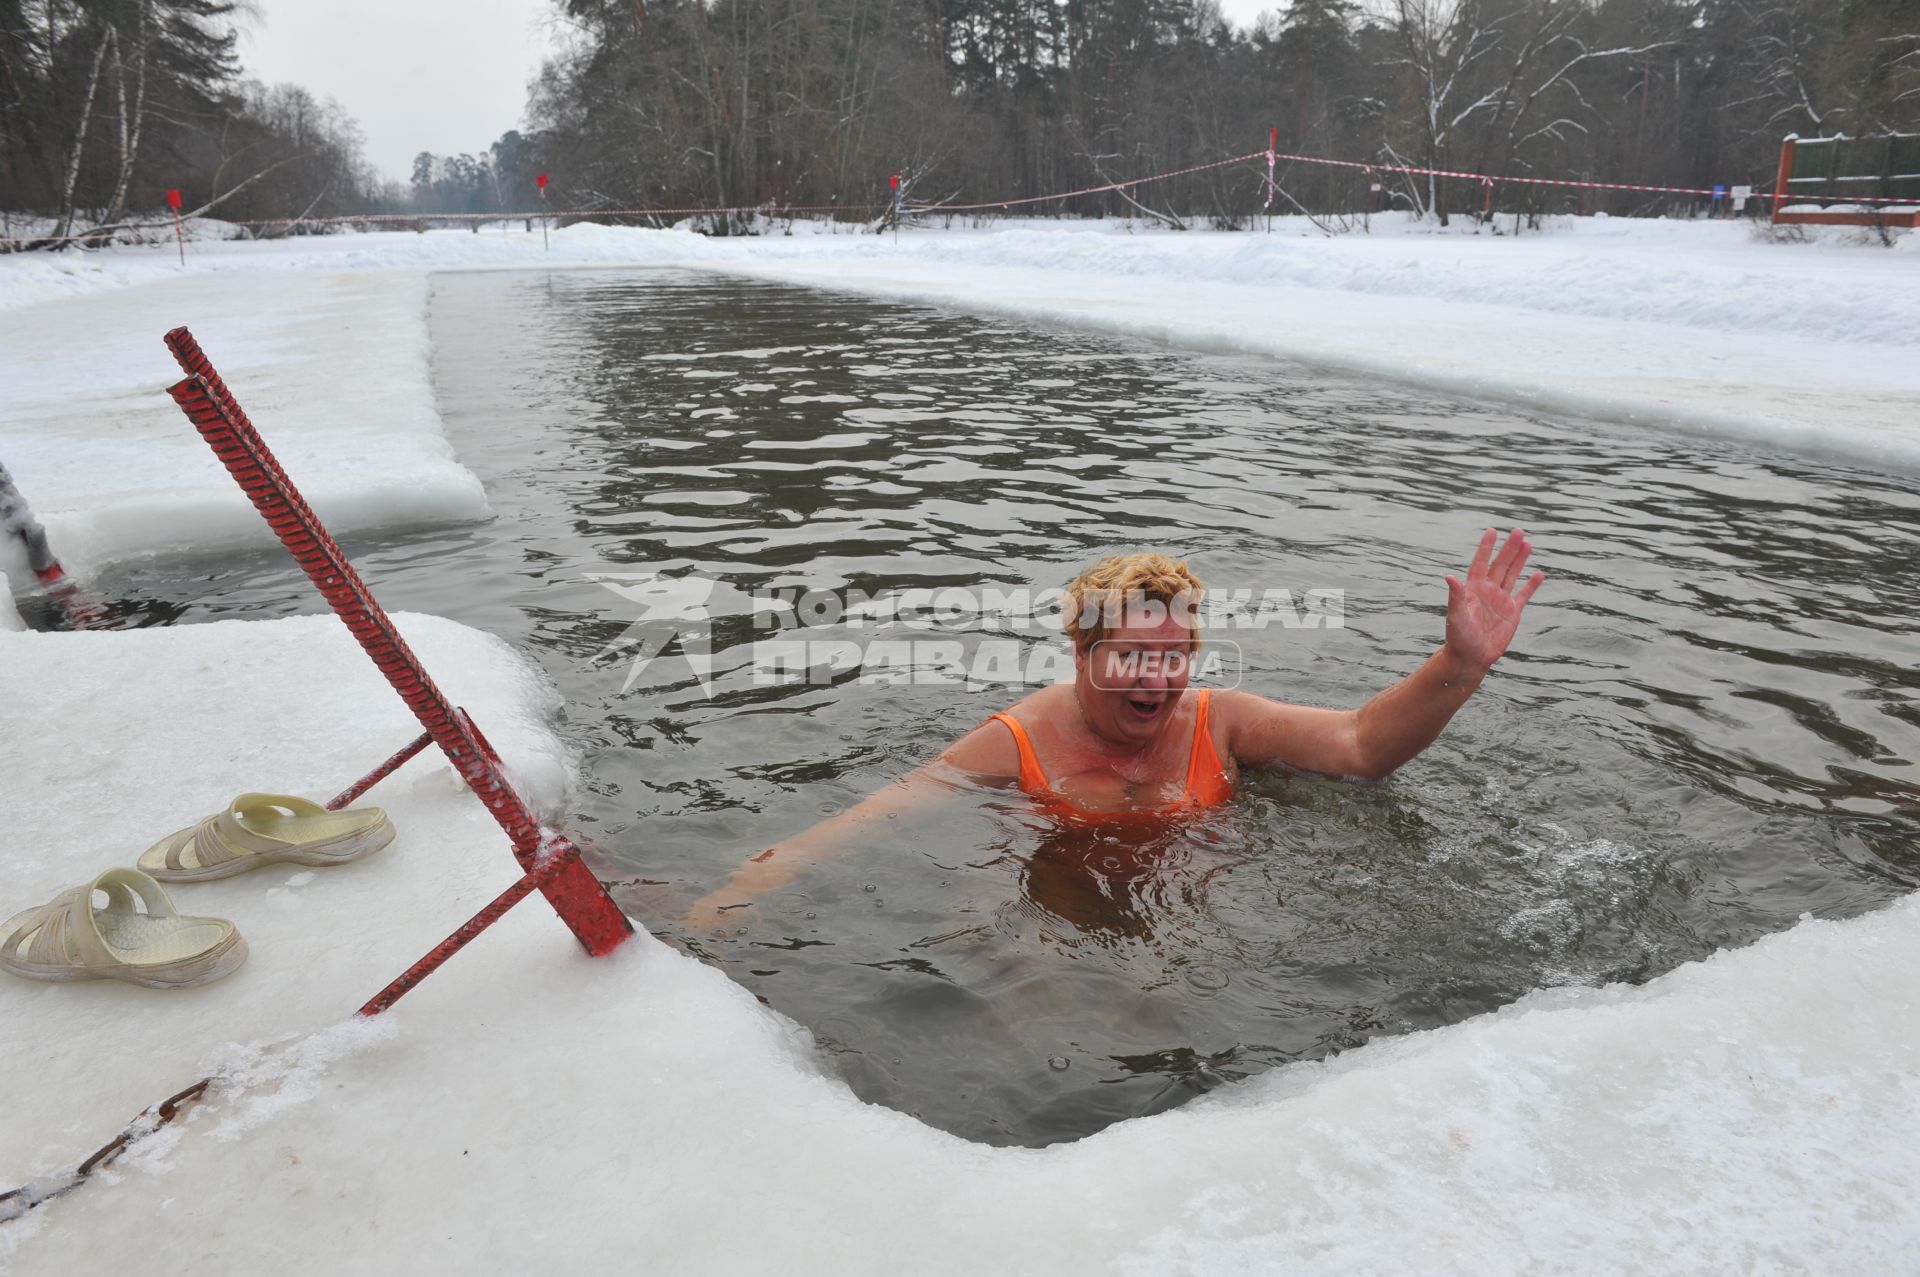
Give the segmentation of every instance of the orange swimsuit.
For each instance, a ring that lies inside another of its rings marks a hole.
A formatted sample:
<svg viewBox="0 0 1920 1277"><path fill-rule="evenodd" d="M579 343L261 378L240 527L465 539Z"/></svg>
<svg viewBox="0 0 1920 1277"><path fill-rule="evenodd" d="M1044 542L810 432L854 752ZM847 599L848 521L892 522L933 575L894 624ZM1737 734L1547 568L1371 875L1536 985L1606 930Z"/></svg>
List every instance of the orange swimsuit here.
<svg viewBox="0 0 1920 1277"><path fill-rule="evenodd" d="M1102 818L1152 813L1163 813L1186 807L1211 806L1225 801L1231 795L1231 786L1209 731L1210 690L1197 691L1196 717L1183 796L1176 801L1151 808L1106 812L1088 811L1053 790L1037 758L1028 733L1018 721L1004 712L989 717L1002 722L1012 731L1019 753L1021 790L1066 814Z"/></svg>

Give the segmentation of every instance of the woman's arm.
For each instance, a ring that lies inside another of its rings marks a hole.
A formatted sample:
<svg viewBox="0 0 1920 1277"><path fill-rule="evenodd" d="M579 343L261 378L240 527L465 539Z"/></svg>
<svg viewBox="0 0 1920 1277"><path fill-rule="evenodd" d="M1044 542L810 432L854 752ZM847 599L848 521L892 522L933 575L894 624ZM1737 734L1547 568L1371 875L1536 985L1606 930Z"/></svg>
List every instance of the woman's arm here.
<svg viewBox="0 0 1920 1277"><path fill-rule="evenodd" d="M972 783L997 783L1018 776L1018 755L1009 732L1001 723L987 722L961 738L939 756L858 803L753 856L732 873L726 884L695 902L682 921L689 929L703 931L726 922L726 914L750 906L756 898L799 879L812 864L856 849L867 836L890 819L926 812L954 799Z"/></svg>
<svg viewBox="0 0 1920 1277"><path fill-rule="evenodd" d="M1478 687L1514 638L1523 608L1546 578L1541 572L1518 584L1531 548L1523 530L1515 528L1496 559L1497 533L1490 528L1483 536L1465 581L1448 576L1449 598L1445 645L1417 671L1374 697L1356 712L1287 705L1245 691L1219 694L1229 748L1243 766L1288 767L1334 775L1381 779L1427 748Z"/></svg>
<svg viewBox="0 0 1920 1277"><path fill-rule="evenodd" d="M1344 711L1285 704L1245 691L1216 693L1216 702L1225 715L1229 750L1242 765L1259 768L1289 768L1337 776L1379 780L1428 747L1485 677L1485 670L1471 668L1443 648L1412 675L1373 697L1360 710Z"/></svg>

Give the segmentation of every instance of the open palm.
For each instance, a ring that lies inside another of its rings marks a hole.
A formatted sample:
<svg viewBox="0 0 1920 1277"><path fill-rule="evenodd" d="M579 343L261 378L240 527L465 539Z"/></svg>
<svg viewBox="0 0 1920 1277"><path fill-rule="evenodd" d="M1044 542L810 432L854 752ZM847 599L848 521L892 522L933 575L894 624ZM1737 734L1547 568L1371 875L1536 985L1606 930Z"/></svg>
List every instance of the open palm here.
<svg viewBox="0 0 1920 1277"><path fill-rule="evenodd" d="M1523 529L1515 528L1495 555L1500 536L1490 527L1481 539L1465 581L1450 575L1446 578L1449 594L1445 645L1457 655L1481 668L1490 667L1507 649L1517 630L1524 607L1545 580L1545 573L1537 571L1515 590L1532 549Z"/></svg>

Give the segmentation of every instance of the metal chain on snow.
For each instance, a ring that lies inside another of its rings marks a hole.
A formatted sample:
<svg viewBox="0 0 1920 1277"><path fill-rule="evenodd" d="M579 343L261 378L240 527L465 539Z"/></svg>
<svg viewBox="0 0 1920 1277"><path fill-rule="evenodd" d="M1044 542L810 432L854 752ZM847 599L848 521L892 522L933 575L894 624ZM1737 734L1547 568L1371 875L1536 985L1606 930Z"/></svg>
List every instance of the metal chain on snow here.
<svg viewBox="0 0 1920 1277"><path fill-rule="evenodd" d="M203 1078L190 1086L143 1111L116 1136L70 1171L41 1179L0 1194L0 1225L19 1218L36 1207L72 1191L127 1150L149 1137L178 1117L186 1106L202 1098L212 1082L213 1078Z"/></svg>

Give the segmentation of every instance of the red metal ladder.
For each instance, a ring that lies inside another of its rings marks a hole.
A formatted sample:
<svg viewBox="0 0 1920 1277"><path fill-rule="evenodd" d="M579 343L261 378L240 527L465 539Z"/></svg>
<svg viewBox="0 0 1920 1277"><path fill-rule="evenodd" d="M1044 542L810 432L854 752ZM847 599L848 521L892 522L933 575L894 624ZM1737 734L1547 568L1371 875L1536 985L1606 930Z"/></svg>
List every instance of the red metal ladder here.
<svg viewBox="0 0 1920 1277"><path fill-rule="evenodd" d="M187 376L168 391L286 548L420 722L423 734L328 804L333 810L346 805L430 744L436 744L506 833L524 874L512 886L363 1006L360 1014L373 1015L384 1010L532 891L539 889L590 955L608 954L633 933L630 923L582 860L577 846L563 835L544 829L505 777L496 755L467 713L450 704L276 460L186 327L168 332L164 340Z"/></svg>

